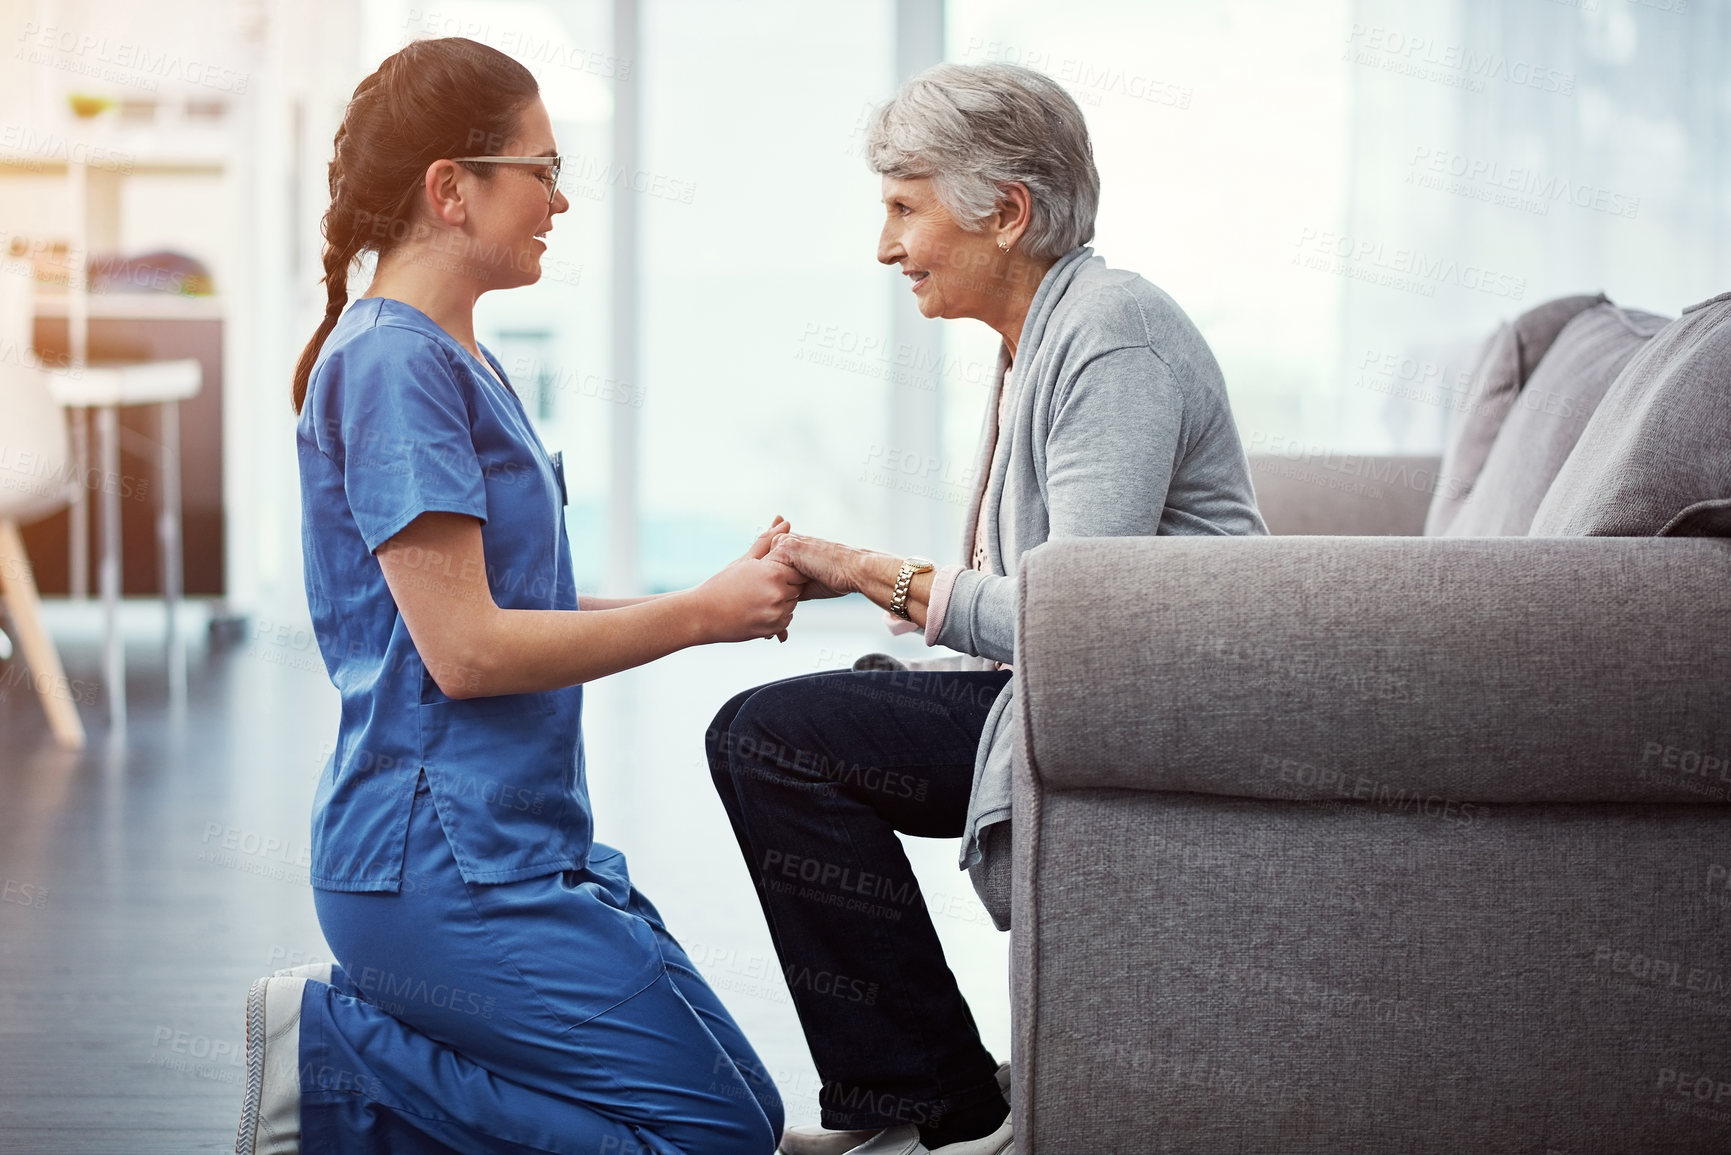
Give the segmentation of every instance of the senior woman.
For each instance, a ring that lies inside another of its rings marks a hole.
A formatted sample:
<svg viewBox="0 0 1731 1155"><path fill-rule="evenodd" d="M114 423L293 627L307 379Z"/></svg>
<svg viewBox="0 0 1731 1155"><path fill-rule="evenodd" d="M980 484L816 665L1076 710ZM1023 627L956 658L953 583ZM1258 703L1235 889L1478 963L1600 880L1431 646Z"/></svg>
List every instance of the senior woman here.
<svg viewBox="0 0 1731 1155"><path fill-rule="evenodd" d="M969 564L946 566L787 533L770 554L807 575L806 597L860 592L936 644L973 656L966 668L917 673L862 668L786 679L737 695L720 710L708 736L708 763L754 882L822 1083L822 1128L789 1128L781 1143L787 1155L851 1151L999 1155L1014 1142L1001 1069L984 1047L943 953L897 834L964 838L961 856L1002 930L1009 919L1003 891L980 880L1004 876L1014 709L1015 574L1024 553L1052 537L1264 533L1219 367L1202 335L1170 296L1132 272L1111 269L1089 249L1100 188L1084 120L1075 102L1047 76L1017 66L943 64L910 79L871 121L867 158L881 178L886 217L876 257L907 275L923 316L984 321L1002 337L999 368L984 416L978 487L963 546Z"/></svg>

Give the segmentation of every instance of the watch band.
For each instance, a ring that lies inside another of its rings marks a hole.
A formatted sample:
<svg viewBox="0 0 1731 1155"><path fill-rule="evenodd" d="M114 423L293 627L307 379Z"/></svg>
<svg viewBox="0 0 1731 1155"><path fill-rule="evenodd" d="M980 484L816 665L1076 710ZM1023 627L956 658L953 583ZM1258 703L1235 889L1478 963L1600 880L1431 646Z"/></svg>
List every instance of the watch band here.
<svg viewBox="0 0 1731 1155"><path fill-rule="evenodd" d="M889 607L891 613L904 620L911 620L906 605L913 578L916 574L929 572L935 569L935 564L928 559L915 556L904 559L894 586Z"/></svg>

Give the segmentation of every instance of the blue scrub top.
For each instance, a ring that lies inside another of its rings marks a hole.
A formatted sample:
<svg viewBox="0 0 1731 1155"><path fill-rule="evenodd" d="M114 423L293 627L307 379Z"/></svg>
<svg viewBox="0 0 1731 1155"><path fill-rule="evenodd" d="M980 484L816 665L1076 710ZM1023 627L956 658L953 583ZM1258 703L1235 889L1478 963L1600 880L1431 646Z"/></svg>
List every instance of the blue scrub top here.
<svg viewBox="0 0 1731 1155"><path fill-rule="evenodd" d="M361 298L344 311L314 365L297 430L306 593L323 660L342 701L339 737L316 790L312 828L312 883L328 890L398 892L402 883L408 819L418 776L424 770L463 879L477 883L507 882L584 867L593 841L581 728L582 687L454 700L439 691L409 636L373 551L425 511L450 511L480 518L488 584L501 609L578 609L563 513L565 493L561 462L549 457L517 396L420 310L390 298ZM461 577L450 560L432 555L421 562L430 580Z"/></svg>

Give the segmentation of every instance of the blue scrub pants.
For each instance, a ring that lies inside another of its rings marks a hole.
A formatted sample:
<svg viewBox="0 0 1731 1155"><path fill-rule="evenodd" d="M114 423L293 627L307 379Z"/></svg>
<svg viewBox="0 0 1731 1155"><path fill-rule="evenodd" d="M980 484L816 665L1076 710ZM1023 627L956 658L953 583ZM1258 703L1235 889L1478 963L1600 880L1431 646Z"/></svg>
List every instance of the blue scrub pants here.
<svg viewBox="0 0 1731 1155"><path fill-rule="evenodd" d="M551 1152L593 1155L770 1155L784 1125L780 1097L751 1046L646 899L630 885L623 855L597 843L585 869L498 885L470 885L461 878L423 776L411 807L403 887L398 894L314 891L318 918L340 966L331 985L308 981L303 998L300 1038L302 1148L322 1153Z"/></svg>

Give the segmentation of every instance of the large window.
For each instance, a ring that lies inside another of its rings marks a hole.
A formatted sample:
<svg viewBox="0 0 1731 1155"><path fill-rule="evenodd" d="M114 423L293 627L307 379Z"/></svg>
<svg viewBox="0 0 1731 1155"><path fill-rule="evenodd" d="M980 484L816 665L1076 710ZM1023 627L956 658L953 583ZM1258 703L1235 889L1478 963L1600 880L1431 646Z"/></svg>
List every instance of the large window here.
<svg viewBox="0 0 1731 1155"><path fill-rule="evenodd" d="M615 406L644 406L647 394L641 382L617 379L609 346L611 198L631 194L612 167L610 132L616 93L637 62L618 60L612 50L610 6L602 0L550 3L521 0L480 0L425 6L394 0L373 0L367 8L362 68L369 69L412 37L462 36L488 44L520 61L536 75L565 161L562 183L571 209L557 217L537 285L482 297L476 311L477 336L497 355L529 409L549 450L563 452L575 575L580 589L595 591L602 582L608 475L610 417Z"/></svg>
<svg viewBox="0 0 1731 1155"><path fill-rule="evenodd" d="M1094 249L1111 265L1135 270L1170 293L1201 328L1221 361L1240 426L1326 430L1338 328L1341 282L1308 273L1291 262L1304 231L1335 228L1344 201L1349 87L1339 59L1347 12L1345 0L1203 4L1140 0L1089 0L1061 5L997 0L951 0L947 56L960 63L1008 62L1051 74L1076 98L1089 124L1103 189ZM963 331L972 358L989 354L991 341ZM948 426L957 446L973 432L957 416Z"/></svg>
<svg viewBox="0 0 1731 1155"><path fill-rule="evenodd" d="M1498 321L1556 296L1602 290L1618 303L1672 315L1726 287L1731 199L1723 170L1731 107L1731 28L1725 3L1672 0L1576 0L1518 4L1464 0L1421 10L1388 0L1357 0L1337 38L1352 90L1350 179L1332 251L1306 247L1346 287L1341 303L1337 417L1312 435L1376 446L1434 449L1448 420L1459 413L1471 349Z"/></svg>
<svg viewBox="0 0 1731 1155"><path fill-rule="evenodd" d="M1475 346L1497 323L1557 294L1603 290L1620 302L1669 313L1722 287L1731 205L1721 145L1731 116L1731 21L1723 3L1685 5L1668 0L1456 0L1419 7L1387 0L1242 0L1205 6L1169 0L948 0L941 52L955 62L1011 61L1047 71L1070 89L1088 117L1104 188L1095 249L1167 289L1199 325L1220 358L1245 442L1253 451L1325 446L1361 451L1436 451L1458 411ZM792 0L641 0L637 59L613 58L612 2L479 0L427 9L375 0L367 8L369 64L411 35L468 34L514 53L540 75L569 164L572 211L560 221L542 284L481 305L479 325L536 402L546 440L566 451L578 579L589 590L602 584L609 501L635 518L639 582L658 590L700 581L777 512L813 533L886 549L948 547L961 521L997 336L974 322L914 322L926 347L911 347L893 275L874 263L879 191L861 156L866 116L897 84L897 5L888 0L813 5ZM634 197L638 220L636 380L616 379L611 258L618 197ZM635 82L641 152L626 166L612 154L614 106L627 77ZM634 409L638 466L629 496L608 478L620 405ZM912 455L909 412L932 429Z"/></svg>
<svg viewBox="0 0 1731 1155"><path fill-rule="evenodd" d="M1001 0L949 0L950 59L1015 61L1052 73L1078 98L1092 127L1104 189L1096 248L1112 263L1135 269L1170 291L1203 329L1223 365L1238 421L1252 450L1321 445L1367 451L1436 451L1458 409L1476 345L1499 322L1554 296L1603 290L1618 302L1669 313L1724 288L1731 192L1722 170L1731 103L1731 22L1724 4L1660 0L1458 0L1421 6L1394 0L1325 0L1297 5L1264 0L1198 5L1169 0L1084 0L1059 6Z"/></svg>
<svg viewBox="0 0 1731 1155"><path fill-rule="evenodd" d="M861 159L859 127L865 109L893 91L891 4L887 0L822 6L790 0L714 4L698 0L656 0L644 7L644 166L667 192L645 195L642 358L647 395L643 415L643 574L652 589L692 583L737 555L755 531L781 512L803 530L843 541L883 544L885 492L864 479L896 395L888 309L894 278L873 259L881 217L878 184Z"/></svg>

